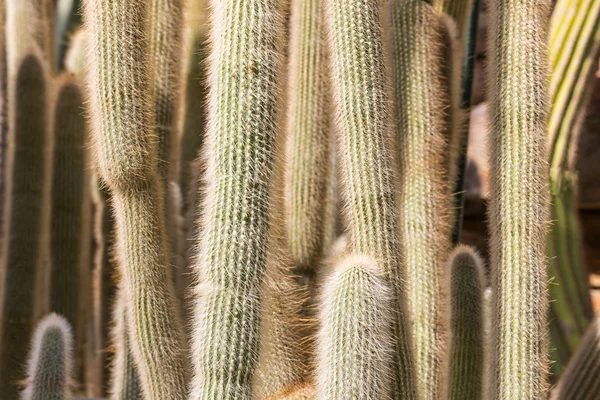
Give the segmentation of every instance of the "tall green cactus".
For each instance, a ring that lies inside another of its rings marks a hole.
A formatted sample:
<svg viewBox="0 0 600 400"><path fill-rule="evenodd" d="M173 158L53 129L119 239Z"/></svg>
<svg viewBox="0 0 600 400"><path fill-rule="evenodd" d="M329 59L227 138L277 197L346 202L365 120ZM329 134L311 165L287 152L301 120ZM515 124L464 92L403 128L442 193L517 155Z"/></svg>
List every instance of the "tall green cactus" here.
<svg viewBox="0 0 600 400"><path fill-rule="evenodd" d="M453 400L481 399L483 393L484 343L485 334L483 325L484 303L483 293L485 285L485 279L482 260L476 252L468 246L459 245L450 256L447 267L450 296L450 320L449 367L448 399Z"/></svg>
<svg viewBox="0 0 600 400"><path fill-rule="evenodd" d="M343 192L342 199L345 210L350 252L372 256L376 260L392 290L395 311L393 328L394 348L394 380L392 391L398 398L409 399L416 398L416 390L413 372L413 353L410 332L410 324L406 306L405 271L399 264L399 244L394 182L392 178L395 168L393 161L393 149L390 145L392 118L389 106L391 98L387 91L385 57L384 50L382 1L329 0L325 2L331 59L331 79L335 111L337 118L336 134L338 138Z"/></svg>
<svg viewBox="0 0 600 400"><path fill-rule="evenodd" d="M208 129L204 151L206 162L206 190L202 208L203 218L199 243L199 256L194 268L200 283L196 286L195 327L192 341L193 345L194 375L191 392L194 399L247 399L251 397L251 382L257 362L258 338L260 323L260 289L266 266L269 235L270 191L272 177L277 120L277 83L281 37L283 33L283 16L280 9L280 2L273 0L252 0L241 3L230 0L211 2L213 17L210 36L213 45L209 67L209 96Z"/></svg>
<svg viewBox="0 0 600 400"><path fill-rule="evenodd" d="M381 270L372 258L359 256L348 256L335 265L333 273L324 284L320 302L320 317L321 327L317 337L318 358L316 370L316 393L318 398L325 400L348 399L376 399L387 398L390 392L390 382L392 375L392 359L393 343L390 328L392 324L392 301L390 288L380 276Z"/></svg>
<svg viewBox="0 0 600 400"><path fill-rule="evenodd" d="M0 253L1 288L0 323L0 389L3 399L11 400L17 398L18 391L14 384L23 378L20 366L28 345L28 341L37 317L41 312L38 305L48 304L43 292L39 293L39 281L45 278L46 249L48 242L47 222L49 214L51 170L51 140L49 130L47 69L36 51L23 58L14 86L14 101L9 118L8 157L6 167L7 201L5 211L5 232Z"/></svg>
<svg viewBox="0 0 600 400"><path fill-rule="evenodd" d="M548 106L548 88L547 41L550 1L493 0L489 5L490 27L488 38L489 68L488 74L491 120L491 196L489 210L490 225L492 286L494 297L492 316L495 329L492 340L491 399L534 399L545 398L547 391L548 352L546 335L548 302L547 261L545 254L546 236L549 220L549 190L547 165L545 161Z"/></svg>
<svg viewBox="0 0 600 400"><path fill-rule="evenodd" d="M560 380L552 398L556 400L592 400L600 397L600 316L597 316L588 329L582 340L578 350L571 359L563 375Z"/></svg>
<svg viewBox="0 0 600 400"><path fill-rule="evenodd" d="M53 112L54 136L54 156L52 186L52 209L50 239L51 249L50 297L50 310L64 316L73 328L78 348L88 334L85 320L87 316L88 292L85 288L89 286L91 202L87 160L86 155L86 123L83 113L83 99L78 85L73 77L64 74L58 81L58 90Z"/></svg>
<svg viewBox="0 0 600 400"><path fill-rule="evenodd" d="M420 0L393 0L390 9L393 71L398 119L398 148L400 164L399 207L399 233L400 253L403 265L407 272L407 286L409 313L413 324L411 332L413 340L417 380L420 397L428 399L444 397L446 386L444 368L445 353L444 336L447 330L446 312L443 308L445 294L442 289L443 268L449 253L451 242L450 218L452 205L447 164L451 157L449 142L452 130L452 119L457 115L451 115L451 72L455 67L451 61L452 35L443 16L437 13L432 6Z"/></svg>
<svg viewBox="0 0 600 400"><path fill-rule="evenodd" d="M88 34L87 75L93 142L99 172L111 192L117 227L118 256L122 271L125 290L128 330L134 360L139 372L144 395L147 399L182 399L186 397L186 382L184 341L180 318L169 270L162 187L158 175L158 140L153 129L154 117L150 92L151 79L147 70L149 63L147 21L150 15L147 3L134 0L123 0L107 2L100 0L86 0L83 7L85 24Z"/></svg>
<svg viewBox="0 0 600 400"><path fill-rule="evenodd" d="M28 363L28 374L27 385L21 396L21 400L66 400L71 398L71 393L73 366L73 341L71 327L65 318L53 313L40 320L33 336L30 357Z"/></svg>

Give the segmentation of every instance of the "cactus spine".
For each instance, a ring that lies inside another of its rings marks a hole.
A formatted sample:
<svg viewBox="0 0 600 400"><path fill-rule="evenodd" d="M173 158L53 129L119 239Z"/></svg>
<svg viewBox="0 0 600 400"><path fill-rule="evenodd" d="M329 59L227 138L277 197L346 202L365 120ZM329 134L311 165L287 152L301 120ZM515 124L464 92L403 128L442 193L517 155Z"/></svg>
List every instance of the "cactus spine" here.
<svg viewBox="0 0 600 400"><path fill-rule="evenodd" d="M169 258L168 254L162 189L157 172L158 157L157 138L152 127L154 120L149 93L151 80L146 69L149 64L148 47L148 3L135 0L122 0L107 2L99 0L85 0L83 9L86 26L88 53L86 78L88 82L93 141L99 172L111 192L116 224L119 263L122 267L123 283L126 294L126 317L132 354L139 373L144 396L149 399L184 399L186 395L185 353L180 318L168 269Z"/></svg>
<svg viewBox="0 0 600 400"><path fill-rule="evenodd" d="M316 380L317 397L324 400L347 399L376 399L387 398L390 390L391 366L393 346L390 330L392 323L392 301L390 289L380 277L380 269L372 257L348 256L336 265L333 272L324 285L321 299L320 312L321 327L317 337L318 357Z"/></svg>
<svg viewBox="0 0 600 400"><path fill-rule="evenodd" d="M597 316L590 325L577 351L569 362L565 371L552 398L558 400L592 400L600 397L600 316Z"/></svg>
<svg viewBox="0 0 600 400"><path fill-rule="evenodd" d="M449 352L449 375L448 396L450 400L482 399L484 356L484 340L483 311L484 303L483 292L485 279L482 261L478 254L469 246L459 245L450 256L447 268L449 275L450 303L450 330L451 336Z"/></svg>
<svg viewBox="0 0 600 400"><path fill-rule="evenodd" d="M349 237L349 248L352 253L370 255L376 260L393 291L395 315L392 334L395 339L394 348L394 381L392 392L405 399L416 398L416 391L413 370L413 356L404 287L405 275L399 264L399 243L397 233L397 216L392 176L395 168L393 164L393 149L389 146L391 135L391 111L388 105L391 100L387 90L384 50L382 5L380 1L327 0L325 4L331 57L331 80L337 124L336 129L340 150L340 161L342 172L343 198Z"/></svg>
<svg viewBox="0 0 600 400"><path fill-rule="evenodd" d="M48 94L46 66L35 52L23 57L14 86L14 102L10 110L7 170L6 232L0 253L0 270L2 274L0 293L2 294L0 336L0 389L3 399L11 400L17 397L18 391L14 384L23 378L21 367L22 357L26 352L30 335L39 312L39 305L47 302L43 294L38 291L44 268L48 235L47 228L51 165L51 142L47 109Z"/></svg>
<svg viewBox="0 0 600 400"><path fill-rule="evenodd" d="M492 340L491 399L540 399L546 396L548 363L546 338L548 301L547 296L547 262L545 253L549 208L548 170L545 160L548 105L548 76L546 46L550 1L493 0L489 5L491 28L488 34L488 52L490 59L488 73L491 119L491 198L489 210L491 241L491 265L494 299L492 320L495 328Z"/></svg>
<svg viewBox="0 0 600 400"><path fill-rule="evenodd" d="M448 142L452 129L451 119L457 117L448 114L451 104L450 72L454 67L449 58L452 39L445 18L430 5L420 0L393 0L391 4L390 16L391 20L392 58L398 119L398 148L400 164L399 207L399 238L401 259L407 272L407 288L409 312L413 323L412 330L418 389L421 397L426 399L443 398L446 390L444 367L445 353L444 336L447 330L447 323L443 306L446 294L442 290L443 270L450 248L450 217L452 204L448 182L449 173L447 167L451 153Z"/></svg>
<svg viewBox="0 0 600 400"><path fill-rule="evenodd" d="M199 242L199 256L194 266L199 283L195 289L196 298L193 343L194 376L191 393L194 399L249 399L251 395L251 383L257 362L260 310L259 293L266 266L269 236L270 192L276 136L277 108L277 80L279 67L280 39L283 33L283 20L279 2L274 0L252 0L241 3L232 0L220 1L211 1L213 16L210 37L213 45L209 65L209 97L208 128L204 152L206 163L206 190L202 208L202 230Z"/></svg>
<svg viewBox="0 0 600 400"><path fill-rule="evenodd" d="M56 314L52 313L40 321L35 331L32 342L30 358L28 364L28 375L27 386L22 395L22 400L65 400L71 398L72 360L73 354L72 334L70 325L64 318Z"/></svg>

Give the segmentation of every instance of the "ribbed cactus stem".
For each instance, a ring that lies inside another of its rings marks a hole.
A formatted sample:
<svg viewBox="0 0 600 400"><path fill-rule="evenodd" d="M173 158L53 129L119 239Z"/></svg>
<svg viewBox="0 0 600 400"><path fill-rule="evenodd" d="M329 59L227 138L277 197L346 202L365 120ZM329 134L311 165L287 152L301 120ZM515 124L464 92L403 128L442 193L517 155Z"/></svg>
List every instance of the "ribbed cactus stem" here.
<svg viewBox="0 0 600 400"><path fill-rule="evenodd" d="M392 122L385 63L383 27L385 17L381 1L353 0L329 0L325 2L331 61L331 80L337 125L336 131L339 147L343 206L345 210L350 252L370 256L377 260L384 277L392 289L395 314L392 335L394 339L394 380L392 391L397 398L410 399L416 398L410 325L406 306L405 271L399 264L399 249L395 186L392 177L396 168L393 161L393 148L390 144Z"/></svg>
<svg viewBox="0 0 600 400"><path fill-rule="evenodd" d="M198 245L199 255L194 268L199 283L195 289L195 327L192 340L194 368L191 396L195 399L248 399L252 396L251 383L257 363L260 323L260 288L265 274L269 236L270 207L277 122L277 87L283 29L282 3L275 0L250 0L244 2L215 0L210 3L213 11L210 36L212 47L209 65L209 101L207 138L203 150L206 162L205 192L202 207L202 227Z"/></svg>
<svg viewBox="0 0 600 400"><path fill-rule="evenodd" d="M332 274L324 284L320 302L320 318L321 326L317 339L317 352L316 389L317 398L324 400L349 399L374 399L387 398L390 392L391 367L393 346L391 334L392 316L392 301L390 288L380 276L381 270L372 258L352 255L343 259L336 265Z"/></svg>
<svg viewBox="0 0 600 400"><path fill-rule="evenodd" d="M23 58L14 86L15 90L10 115L6 170L6 195L5 222L0 259L1 282L0 339L0 392L3 399L11 400L17 398L18 389L15 383L23 379L21 366L35 322L41 312L38 305L47 305L46 293L37 291L44 288L39 283L45 279L48 235L51 171L51 141L49 130L47 69L37 52Z"/></svg>
<svg viewBox="0 0 600 400"><path fill-rule="evenodd" d="M407 288L409 312L413 324L411 332L413 340L419 396L426 399L443 398L446 388L444 367L445 351L444 336L447 330L446 314L443 307L446 295L443 290L443 270L451 247L451 227L450 223L452 207L447 166L452 152L448 141L452 131L452 119L457 115L449 115L451 108L451 71L454 67L450 57L452 39L445 18L429 4L420 0L393 0L390 11L393 73L398 117L398 145L400 180L398 195L400 224L399 233L400 253L403 267L407 272Z"/></svg>
<svg viewBox="0 0 600 400"><path fill-rule="evenodd" d="M577 351L570 360L564 373L559 381L558 386L552 398L556 400L591 400L600 398L600 316L597 316L588 328Z"/></svg>
<svg viewBox="0 0 600 400"><path fill-rule="evenodd" d="M323 244L324 229L330 162L330 128L328 114L328 86L326 68L327 61L325 55L326 49L323 10L320 2L315 0L293 0L291 4L291 16L290 27L288 96L286 128L288 132L286 147L286 157L287 163L285 185L285 221L287 229L287 237L293 262L299 270L312 270L321 253Z"/></svg>
<svg viewBox="0 0 600 400"><path fill-rule="evenodd" d="M66 400L71 398L72 373L73 365L73 341L71 328L67 320L53 312L40 321L33 336L30 356L27 367L28 373L27 385L22 394L22 400Z"/></svg>
<svg viewBox="0 0 600 400"><path fill-rule="evenodd" d="M451 254L448 262L447 269L450 294L450 324L449 365L448 399L453 400L482 399L482 394L484 359L484 338L485 334L483 322L484 314L484 301L483 294L485 279L482 260L476 252L468 246L460 245Z"/></svg>
<svg viewBox="0 0 600 400"><path fill-rule="evenodd" d="M494 334L492 340L491 399L545 399L547 392L547 372L549 368L546 332L548 305L547 259L545 255L546 237L549 220L549 196L546 141L548 106L547 28L551 1L494 0L488 4L490 27L488 34L488 51L489 59L488 78L491 118L491 174L489 215L491 238L491 269L494 298L492 315Z"/></svg>
<svg viewBox="0 0 600 400"><path fill-rule="evenodd" d="M108 2L101 0L85 0L83 10L87 31L87 73L93 144L99 172L111 192L116 222L117 250L126 296L126 314L131 351L138 370L145 399L184 399L186 395L186 381L184 341L179 312L168 267L169 263L167 245L162 187L157 173L158 141L153 128L154 118L150 93L151 78L148 73L149 59L148 46L148 3L135 0L120 0Z"/></svg>

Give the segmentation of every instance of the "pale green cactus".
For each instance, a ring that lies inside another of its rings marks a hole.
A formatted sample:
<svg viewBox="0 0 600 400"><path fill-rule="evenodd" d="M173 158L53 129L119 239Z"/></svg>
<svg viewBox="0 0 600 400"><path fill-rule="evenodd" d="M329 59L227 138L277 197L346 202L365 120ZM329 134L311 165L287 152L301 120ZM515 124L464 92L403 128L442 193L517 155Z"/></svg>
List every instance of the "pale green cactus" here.
<svg viewBox="0 0 600 400"><path fill-rule="evenodd" d="M85 0L83 10L84 19L88 32L87 41L86 74L89 96L89 111L91 115L92 139L98 171L111 192L111 199L116 219L117 250L126 296L126 314L131 351L138 370L144 395L147 399L184 399L186 395L186 362L183 332L170 274L162 188L158 174L158 140L152 127L154 122L150 85L148 44L150 11L148 3L131 0L123 0L108 2L97 0Z"/></svg>
<svg viewBox="0 0 600 400"><path fill-rule="evenodd" d="M489 214L491 238L491 281L494 295L492 317L494 331L491 344L490 399L534 399L545 398L547 392L548 350L546 334L547 328L548 293L547 260L545 253L550 201L546 155L547 118L549 105L548 95L547 35L551 1L494 0L488 4L490 27L488 34L488 92L490 96L491 130L490 134L491 176Z"/></svg>
<svg viewBox="0 0 600 400"><path fill-rule="evenodd" d="M485 347L484 338L485 334L483 321L484 315L484 296L485 278L482 260L476 252L468 246L460 245L451 254L446 268L447 270L450 295L450 339L448 356L449 360L448 399L453 400L477 400L482 398Z"/></svg>
<svg viewBox="0 0 600 400"><path fill-rule="evenodd" d="M451 77L455 68L451 58L453 36L445 17L423 0L393 0L390 11L393 73L398 117L398 145L400 180L398 195L400 228L399 232L400 254L403 267L407 272L408 309L413 324L411 332L419 396L426 399L443 398L447 389L445 368L446 352L444 338L448 328L444 306L446 294L443 290L443 269L451 247L451 217L453 204L450 191L448 162L453 159L450 142L453 128L452 101Z"/></svg>
<svg viewBox="0 0 600 400"><path fill-rule="evenodd" d="M392 290L395 314L392 335L394 339L394 375L392 391L397 396L407 399L416 398L410 324L406 307L405 272L399 265L399 248L395 186L392 177L396 168L393 162L393 148L390 144L393 120L389 105L392 98L387 90L383 29L384 21L382 1L329 0L325 2L331 61L331 79L339 149L343 206L346 216L350 252L372 256L376 260Z"/></svg>
<svg viewBox="0 0 600 400"><path fill-rule="evenodd" d="M33 336L29 360L27 365L28 375L26 387L21 396L21 400L67 400L71 398L71 392L73 368L73 342L71 326L64 318L53 312L40 321Z"/></svg>
<svg viewBox="0 0 600 400"><path fill-rule="evenodd" d="M242 2L216 0L211 2L213 12L210 36L212 47L209 65L209 78L208 130L203 150L206 162L205 192L202 207L202 226L198 245L199 255L193 267L199 282L195 289L193 347L194 375L190 395L195 399L249 399L252 395L252 381L257 362L260 325L260 290L266 269L271 206L270 191L272 184L277 129L277 80L280 67L281 41L283 33L283 15L280 2L273 0L253 0Z"/></svg>
<svg viewBox="0 0 600 400"><path fill-rule="evenodd" d="M324 284L320 299L320 328L317 339L316 397L323 400L350 399L380 399L389 397L392 374L392 359L393 343L391 333L393 306L390 288L381 277L381 269L372 258L351 255L337 263L331 275ZM395 396L403 396L396 392Z"/></svg>

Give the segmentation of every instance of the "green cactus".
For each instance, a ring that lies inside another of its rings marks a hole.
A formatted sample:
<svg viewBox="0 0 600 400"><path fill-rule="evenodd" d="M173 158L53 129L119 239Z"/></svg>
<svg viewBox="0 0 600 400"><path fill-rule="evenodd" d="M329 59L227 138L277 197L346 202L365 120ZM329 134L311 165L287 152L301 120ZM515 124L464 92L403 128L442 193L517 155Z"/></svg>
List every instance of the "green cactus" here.
<svg viewBox="0 0 600 400"><path fill-rule="evenodd" d="M451 51L451 35L444 17L430 5L420 0L394 0L390 10L393 70L398 120L398 142L400 181L398 194L400 227L399 232L400 254L407 276L408 309L413 323L412 330L418 389L420 397L428 399L444 397L446 386L444 369L445 353L444 336L447 330L446 314L443 308L445 294L442 289L443 283L443 266L447 259L451 244L451 211L452 205L447 164L452 153L448 140L452 130L451 120L457 115L450 116L451 100L450 76L454 67L448 55Z"/></svg>
<svg viewBox="0 0 600 400"><path fill-rule="evenodd" d="M571 359L553 394L552 398L556 400L592 400L600 397L600 316L597 316L591 324L583 338L577 351Z"/></svg>
<svg viewBox="0 0 600 400"><path fill-rule="evenodd" d="M162 188L158 175L158 140L152 127L154 120L150 90L151 79L147 70L149 65L147 21L150 15L147 3L133 0L123 0L107 2L99 0L85 0L83 10L88 37L87 74L92 131L92 140L99 172L111 192L116 222L118 259L121 267L126 296L126 314L131 351L139 373L144 396L149 399L182 399L186 397L185 349L180 317L168 268L169 260L165 224Z"/></svg>
<svg viewBox="0 0 600 400"><path fill-rule="evenodd" d="M127 334L126 297L124 291L125 289L121 282L116 294L112 319L111 340L114 353L110 375L110 386L109 391L111 400L139 400L143 399L139 376L134 363L131 352L130 340Z"/></svg>
<svg viewBox="0 0 600 400"><path fill-rule="evenodd" d="M43 314L39 306L48 304L44 293L39 293L40 281L45 278L46 251L48 243L48 226L51 171L51 140L49 130L49 118L47 114L48 92L47 68L37 53L31 53L23 59L14 87L15 100L11 109L6 168L7 189L4 239L0 251L0 269L2 276L0 323L0 389L3 399L11 400L17 398L18 390L13 384L23 378L21 367L22 357L26 352L29 338L38 315Z"/></svg>
<svg viewBox="0 0 600 400"><path fill-rule="evenodd" d="M547 28L551 1L494 0L489 5L490 29L488 37L489 70L488 75L491 121L491 197L489 206L492 285L494 296L492 318L495 329L492 341L490 396L494 399L544 399L547 392L548 353L546 336L548 303L547 260L545 254L550 202L547 165L545 161L548 106Z"/></svg>
<svg viewBox="0 0 600 400"><path fill-rule="evenodd" d="M447 267L450 296L450 328L451 340L449 344L449 370L448 399L455 400L481 399L482 395L484 356L484 342L483 309L484 305L483 292L485 285L485 279L482 260L476 252L468 246L459 245L450 256Z"/></svg>
<svg viewBox="0 0 600 400"><path fill-rule="evenodd" d="M199 255L194 267L199 283L196 287L195 324L193 343L194 376L191 393L194 399L246 399L251 397L251 383L257 362L260 321L260 290L266 267L270 209L270 188L272 184L277 116L277 79L280 65L281 43L283 32L283 18L280 2L273 0L252 0L240 3L229 0L211 2L213 16L210 37L213 44L209 67L209 80L210 86L207 136L204 151L206 163L206 190L202 204L203 222L198 246Z"/></svg>
<svg viewBox="0 0 600 400"><path fill-rule="evenodd" d="M66 319L52 312L39 322L32 339L31 352L27 367L28 371L27 385L20 399L27 400L66 400L71 398L71 393L73 362L73 341L71 327Z"/></svg>
<svg viewBox="0 0 600 400"><path fill-rule="evenodd" d="M394 374L393 393L405 399L416 398L416 390L413 372L413 355L409 321L406 310L405 271L399 265L399 246L394 183L392 179L395 168L393 164L393 149L390 144L392 118L389 104L391 99L387 91L386 72L384 52L382 1L371 1L330 0L325 3L330 42L331 66L331 78L336 118L343 191L342 197L349 237L349 248L352 253L369 255L376 259L387 281L392 288L396 313L393 326L394 348Z"/></svg>
<svg viewBox="0 0 600 400"><path fill-rule="evenodd" d="M392 299L390 289L380 275L382 271L372 258L360 256L348 256L335 265L333 273L324 284L320 303L320 317L321 327L317 338L318 358L316 370L316 390L317 398L325 400L346 399L374 399L387 398L390 391L391 365L393 346L390 328L392 324Z"/></svg>

